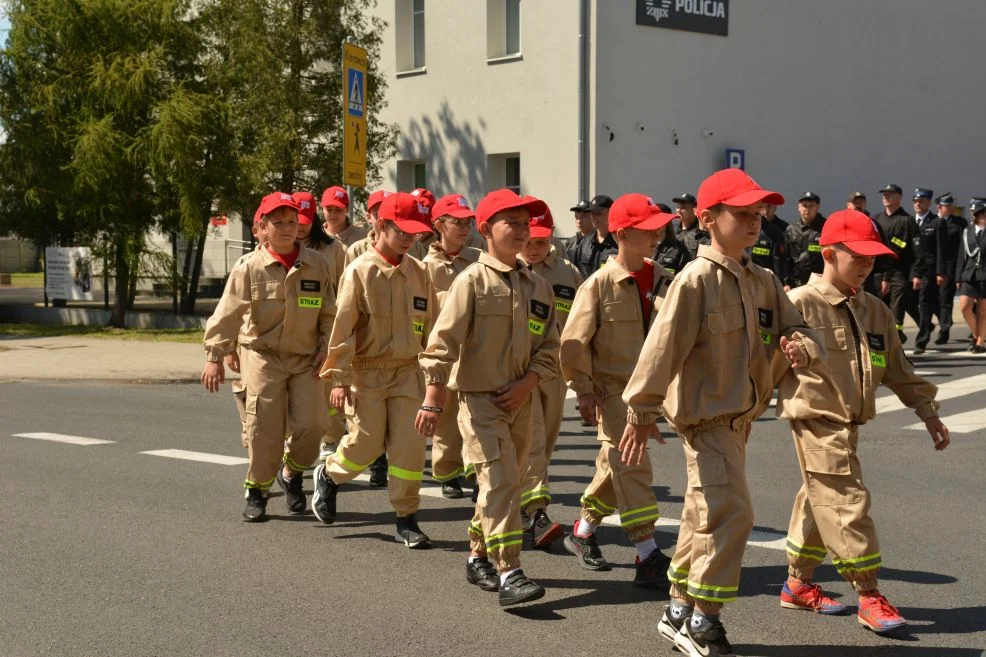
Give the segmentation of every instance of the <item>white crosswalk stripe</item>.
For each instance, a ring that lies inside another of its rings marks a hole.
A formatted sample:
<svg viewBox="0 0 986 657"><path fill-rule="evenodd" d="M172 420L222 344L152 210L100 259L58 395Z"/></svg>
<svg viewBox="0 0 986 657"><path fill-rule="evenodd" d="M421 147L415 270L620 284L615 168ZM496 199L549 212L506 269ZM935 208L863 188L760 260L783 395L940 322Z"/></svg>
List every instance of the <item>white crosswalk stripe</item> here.
<svg viewBox="0 0 986 657"><path fill-rule="evenodd" d="M957 434L959 435L973 433L986 430L986 410L982 409L977 409L956 414L946 415L941 418L943 422L949 430L950 434ZM904 427L908 430L916 430L925 431L927 427L921 422Z"/></svg>
<svg viewBox="0 0 986 657"><path fill-rule="evenodd" d="M752 546L778 550L786 550L786 534L771 531L753 530L748 540L748 546ZM666 533L677 534L680 527L680 520L672 518L661 517L655 524L655 530ZM603 519L602 524L611 526L620 527L619 515L610 515Z"/></svg>
<svg viewBox="0 0 986 657"><path fill-rule="evenodd" d="M37 432L33 433L27 433L13 434L12 437L18 437L39 440L84 446L90 446L108 444L114 443L115 441L100 439L76 436L44 432Z"/></svg>
<svg viewBox="0 0 986 657"><path fill-rule="evenodd" d="M164 449L139 452L142 454L184 460L209 463L223 465L242 465L250 462L246 458L177 449Z"/></svg>

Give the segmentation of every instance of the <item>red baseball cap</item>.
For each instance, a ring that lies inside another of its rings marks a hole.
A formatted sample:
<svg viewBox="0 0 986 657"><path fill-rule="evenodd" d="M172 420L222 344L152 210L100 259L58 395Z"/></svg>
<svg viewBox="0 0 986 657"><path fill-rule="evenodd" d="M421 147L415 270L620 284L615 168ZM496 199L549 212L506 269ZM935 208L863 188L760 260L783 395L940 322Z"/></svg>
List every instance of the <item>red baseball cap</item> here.
<svg viewBox="0 0 986 657"><path fill-rule="evenodd" d="M433 232L430 223L430 212L420 199L408 193L398 193L390 194L382 201L378 214L379 219L387 221L393 221L400 230L406 233L415 234Z"/></svg>
<svg viewBox="0 0 986 657"><path fill-rule="evenodd" d="M253 217L253 226L256 226L261 223L262 217L261 211L259 207L258 207Z"/></svg>
<svg viewBox="0 0 986 657"><path fill-rule="evenodd" d="M280 192L274 192L264 197L261 201L258 211L261 215L268 215L280 207L288 207L298 212L299 207L291 194Z"/></svg>
<svg viewBox="0 0 986 657"><path fill-rule="evenodd" d="M308 192L300 191L302 192L295 192L292 196L299 208L299 224L311 224L314 220L316 212L314 196Z"/></svg>
<svg viewBox="0 0 986 657"><path fill-rule="evenodd" d="M526 208L529 212L531 217L536 217L545 214L547 206L544 202L532 196L521 197L511 190L504 188L489 193L478 204L476 210L476 218L479 225L485 224L496 214L502 211L515 208Z"/></svg>
<svg viewBox="0 0 986 657"><path fill-rule="evenodd" d="M662 228L673 220L677 215L663 211L651 197L637 193L632 193L621 196L614 202L609 211L608 226L611 232L626 228L635 228L641 230L656 230Z"/></svg>
<svg viewBox="0 0 986 657"><path fill-rule="evenodd" d="M739 207L751 205L761 202L765 202L774 205L783 205L785 201L781 194L764 189L742 170L734 168L717 171L703 181L698 190L697 199L697 208L699 212L719 204Z"/></svg>
<svg viewBox="0 0 986 657"><path fill-rule="evenodd" d="M383 200L393 193L385 190L377 190L371 193L367 201L367 211L372 211L373 208L381 204Z"/></svg>
<svg viewBox="0 0 986 657"><path fill-rule="evenodd" d="M897 257L895 253L884 244L872 219L865 214L853 209L845 209L831 213L826 220L821 232L819 244L825 246L841 244L858 255L869 256L891 255Z"/></svg>
<svg viewBox="0 0 986 657"><path fill-rule="evenodd" d="M342 186L332 186L323 191L320 204L324 207L337 207L348 210L350 201L347 191Z"/></svg>
<svg viewBox="0 0 986 657"><path fill-rule="evenodd" d="M471 218L475 216L474 212L470 207L467 200L460 194L452 194L441 197L431 208L432 221L436 221L443 216L450 216L457 219L462 219Z"/></svg>
<svg viewBox="0 0 986 657"><path fill-rule="evenodd" d="M549 238L553 233L553 218L549 208L545 205L545 210L543 215L531 217L530 230L530 238Z"/></svg>
<svg viewBox="0 0 986 657"><path fill-rule="evenodd" d="M425 188L417 188L411 192L411 195L416 197L423 201L428 208L432 208L435 204L436 199L432 192Z"/></svg>

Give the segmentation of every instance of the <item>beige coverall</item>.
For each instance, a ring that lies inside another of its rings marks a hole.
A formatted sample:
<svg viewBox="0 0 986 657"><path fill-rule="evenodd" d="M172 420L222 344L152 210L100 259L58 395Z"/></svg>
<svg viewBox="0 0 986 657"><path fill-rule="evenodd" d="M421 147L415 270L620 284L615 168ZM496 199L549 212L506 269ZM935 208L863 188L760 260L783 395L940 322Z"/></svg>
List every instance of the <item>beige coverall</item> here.
<svg viewBox="0 0 986 657"><path fill-rule="evenodd" d="M346 265L346 249L341 237L333 237L331 242L322 244L316 250L328 261L333 278L333 290L338 295L339 284ZM330 391L329 386L322 381L322 385L325 395L327 409L327 421L326 430L322 440L326 444L337 445L346 433L345 415L330 405L328 400ZM341 235L347 232L351 232L354 227L350 225Z"/></svg>
<svg viewBox="0 0 986 657"><path fill-rule="evenodd" d="M682 438L687 468L687 485L677 546L669 571L672 596L721 603L736 600L743 554L754 518L745 472L746 440L752 422L766 410L774 392L770 361L782 335L798 344L810 364L824 354L774 275L752 263L741 264L702 244L696 257L674 279L656 321L646 339L638 364L622 397L628 405L627 422L637 425L652 425L663 413Z"/></svg>
<svg viewBox="0 0 986 657"><path fill-rule="evenodd" d="M595 394L599 405L597 409L599 450L594 477L581 499L581 516L590 524L599 525L604 517L619 510L621 525L635 544L652 536L659 513L656 497L652 489L653 473L649 454L637 465L622 464L618 446L626 425L627 409L621 397L638 361L649 328L656 322L673 275L654 262L654 284L650 294L653 305L649 324L645 327L639 291L635 280L627 270L612 257L607 264L587 279L576 295L568 323L561 337L561 357L562 373L569 386L578 394Z"/></svg>
<svg viewBox="0 0 986 657"><path fill-rule="evenodd" d="M512 412L502 411L494 402L496 390L534 371L544 382L558 376L557 365L558 335L554 313L554 296L547 282L518 261L513 269L486 253L482 253L477 263L458 275L449 292L420 361L427 383L447 385L459 394L459 424L467 460L475 466L480 490L474 517L469 526L471 550L488 556L502 573L519 567L523 533L520 516L520 484L529 448L531 421L530 400Z"/></svg>
<svg viewBox="0 0 986 657"><path fill-rule="evenodd" d="M209 362L220 362L238 340L241 351L242 370L246 385L246 426L249 462L245 488L270 489L282 461L295 471L303 471L317 456L319 441L326 424L326 409L318 380L312 376L315 356L326 350L335 312L335 298L332 278L326 260L315 252L300 245L300 250L294 266L286 271L265 246L232 270L222 297L206 326L204 344ZM286 434L290 435L286 451L284 443ZM247 326L242 323L249 312Z"/></svg>
<svg viewBox="0 0 986 657"><path fill-rule="evenodd" d="M419 260L404 256L396 267L371 248L345 269L340 287L337 315L329 343L329 353L321 374L331 388L348 386L355 397L349 433L344 437L337 451L326 459L326 474L337 484L352 480L386 451L388 458L388 487L391 504L400 518L417 512L420 500L419 493L425 461L425 439L414 430L414 421L424 395L422 375L416 361L434 322L437 299L425 267Z"/></svg>
<svg viewBox="0 0 986 657"><path fill-rule="evenodd" d="M858 428L876 415L875 393L882 382L923 420L938 416L937 387L916 375L901 346L893 314L883 302L862 290L850 299L815 273L806 285L790 291L789 296L810 327L814 328L823 340L829 358L805 370L790 369L786 360L775 359L775 366L786 372L779 384L777 415L791 421L803 483L794 501L787 542L789 574L810 582L816 568L830 551L837 571L859 591L875 591L882 559L875 528L869 513L871 497L863 482L857 451Z"/></svg>

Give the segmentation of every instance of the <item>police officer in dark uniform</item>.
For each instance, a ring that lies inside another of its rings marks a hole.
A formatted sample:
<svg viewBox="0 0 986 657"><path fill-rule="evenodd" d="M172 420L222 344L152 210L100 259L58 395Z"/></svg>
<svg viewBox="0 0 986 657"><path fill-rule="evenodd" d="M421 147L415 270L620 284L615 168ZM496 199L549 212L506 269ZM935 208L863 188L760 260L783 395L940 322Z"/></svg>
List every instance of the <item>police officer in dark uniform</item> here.
<svg viewBox="0 0 986 657"><path fill-rule="evenodd" d="M881 273L880 293L893 312L902 344L907 341L903 332L903 324L905 312L909 312L918 324L920 319L912 307L912 299L920 288L924 270L923 263L917 256L917 244L919 240L917 225L914 220L901 206L902 191L899 185L889 184L880 190L884 210L875 217L877 223L881 228L888 247L895 252L896 259L886 255L879 259L877 265Z"/></svg>
<svg viewBox="0 0 986 657"><path fill-rule="evenodd" d="M680 217L672 222L674 236L686 246L692 259L696 257L698 245L711 245L711 235L702 228L696 213L697 199L691 194L685 193L673 198L675 205L675 213Z"/></svg>
<svg viewBox="0 0 986 657"><path fill-rule="evenodd" d="M934 328L933 317L938 316L941 325L939 287L935 279L938 269L938 239L940 218L930 210L933 190L918 187L914 192L912 199L918 233L916 245L917 257L922 263L924 274L921 287L917 295L919 322L919 329L913 352L916 356L924 353Z"/></svg>
<svg viewBox="0 0 986 657"><path fill-rule="evenodd" d="M657 263L675 275L693 258L685 244L675 237L673 229L668 226L664 226L659 231L660 237L654 258ZM656 203L662 212L672 213L671 208L663 203Z"/></svg>
<svg viewBox="0 0 986 657"><path fill-rule="evenodd" d="M608 258L617 255L618 247L614 237L610 234L608 224L609 210L613 203L613 199L605 195L598 195L590 200L588 210L591 215L595 230L584 237L579 243L572 261L586 279L591 276Z"/></svg>
<svg viewBox="0 0 986 657"><path fill-rule="evenodd" d="M939 333L934 344L941 345L949 342L954 300L956 290L955 275L961 241L968 223L964 217L953 213L955 199L950 192L936 198L937 211L939 219L936 240L937 246L936 269L936 282L939 288Z"/></svg>
<svg viewBox="0 0 986 657"><path fill-rule="evenodd" d="M981 197L974 197L968 204L971 222L962 235L958 260L956 267L956 282L959 287L960 304L963 316L972 331L972 343L968 350L976 354L986 353L986 200Z"/></svg>
<svg viewBox="0 0 986 657"><path fill-rule="evenodd" d="M569 210L574 214L576 231L575 235L567 240L566 247L566 259L573 261L579 244L586 236L591 234L594 230L589 211L589 201L583 199Z"/></svg>
<svg viewBox="0 0 986 657"><path fill-rule="evenodd" d="M806 284L812 273L821 273L824 267L819 240L826 219L819 213L820 197L813 192L808 191L799 198L798 210L801 219L792 223L786 229L786 243L790 261L790 271L784 285L791 288Z"/></svg>
<svg viewBox="0 0 986 657"><path fill-rule="evenodd" d="M768 218L768 213L777 207L764 205L761 228L757 243L751 249L750 255L754 263L771 271L783 282L789 278L789 262L787 249L785 229L788 224L775 216Z"/></svg>
<svg viewBox="0 0 986 657"><path fill-rule="evenodd" d="M847 201L847 209L850 209L858 211L869 216L870 215L867 209L867 199L864 193L860 191L857 191L850 194Z"/></svg>

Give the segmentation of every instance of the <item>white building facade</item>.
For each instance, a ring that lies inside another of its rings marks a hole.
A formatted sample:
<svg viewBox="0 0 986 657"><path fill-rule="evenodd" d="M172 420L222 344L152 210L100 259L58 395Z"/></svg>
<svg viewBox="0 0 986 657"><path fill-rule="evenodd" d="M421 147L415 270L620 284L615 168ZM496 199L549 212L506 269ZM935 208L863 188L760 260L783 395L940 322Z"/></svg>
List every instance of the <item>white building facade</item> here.
<svg viewBox="0 0 986 657"><path fill-rule="evenodd" d="M705 175L727 164L741 165L762 184L782 192L789 199L780 216L794 217L796 197L809 190L821 195L824 214L844 206L849 192L860 190L869 195L871 211L879 207L878 189L888 183L952 192L961 200L986 193L986 123L982 120L986 89L979 46L986 31L986 3L981 0L826 0L380 0L375 11L388 22L379 62L390 86L381 119L400 125L399 154L385 166L385 186L403 191L424 185L439 195L458 191L475 203L489 190L506 186L547 200L563 235L573 231L569 206L594 195L642 192L666 202L681 192L694 192Z"/></svg>

